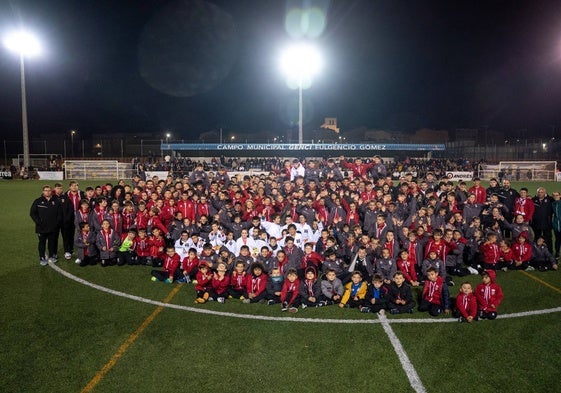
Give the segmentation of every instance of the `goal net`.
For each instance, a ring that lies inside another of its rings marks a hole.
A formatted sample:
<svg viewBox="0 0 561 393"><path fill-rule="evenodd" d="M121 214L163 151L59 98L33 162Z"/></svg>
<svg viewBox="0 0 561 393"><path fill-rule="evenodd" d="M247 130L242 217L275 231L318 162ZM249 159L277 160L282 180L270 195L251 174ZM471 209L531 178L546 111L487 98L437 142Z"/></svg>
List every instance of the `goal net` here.
<svg viewBox="0 0 561 393"><path fill-rule="evenodd" d="M495 165L480 164L478 172L478 176L483 180L487 180L494 178L508 179L512 181L555 181L557 169L556 161L502 161Z"/></svg>
<svg viewBox="0 0 561 393"><path fill-rule="evenodd" d="M120 163L118 161L102 160L94 160L90 161L86 160L73 161L67 160L64 164L65 179L72 179L85 180L94 179L130 179L133 175L132 164Z"/></svg>

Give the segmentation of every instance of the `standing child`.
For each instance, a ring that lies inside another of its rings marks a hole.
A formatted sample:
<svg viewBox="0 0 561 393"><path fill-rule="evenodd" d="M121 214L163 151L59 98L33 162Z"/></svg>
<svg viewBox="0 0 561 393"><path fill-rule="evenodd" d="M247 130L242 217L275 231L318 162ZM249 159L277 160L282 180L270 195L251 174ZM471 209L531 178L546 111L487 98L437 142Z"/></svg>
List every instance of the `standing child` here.
<svg viewBox="0 0 561 393"><path fill-rule="evenodd" d="M250 274L246 282L246 291L244 294L245 299L242 301L245 303L255 303L261 300L266 298L267 292L266 294L267 275L263 272L263 268L261 264L257 263L253 263L250 269Z"/></svg>
<svg viewBox="0 0 561 393"><path fill-rule="evenodd" d="M209 296L209 290L211 287L212 283L211 283L213 275L209 268L208 264L204 261L199 262L198 270L196 276L196 280L197 282L195 286L196 294L196 298L195 303L204 303L208 300Z"/></svg>
<svg viewBox="0 0 561 393"><path fill-rule="evenodd" d="M497 234L493 232L487 233L486 241L480 246L479 250L483 258L483 268L488 269L495 270L500 269L506 265L500 261L500 249L497 243Z"/></svg>
<svg viewBox="0 0 561 393"><path fill-rule="evenodd" d="M136 238L137 234L136 230L131 228L127 233L121 236L123 239L118 249L117 258L117 263L120 267L125 264L132 265L137 264L137 258L135 250L136 246Z"/></svg>
<svg viewBox="0 0 561 393"><path fill-rule="evenodd" d="M370 313L368 312L378 313L383 316L388 303L387 299L389 290L385 284L382 276L378 274L375 274L372 279L372 283L368 286L366 298L364 300L359 310L363 313Z"/></svg>
<svg viewBox="0 0 561 393"><path fill-rule="evenodd" d="M230 279L230 287L228 291L229 296L228 297L229 299L233 298L243 300L245 299L244 294L246 286L246 282L248 277L245 271L245 262L242 260L236 260L234 270L232 273Z"/></svg>
<svg viewBox="0 0 561 393"><path fill-rule="evenodd" d="M387 248L382 248L382 254L380 258L376 259L375 264L375 269L376 273L382 276L386 284L390 284L393 276L397 270L397 265L391 254L391 251Z"/></svg>
<svg viewBox="0 0 561 393"><path fill-rule="evenodd" d="M388 297L388 306L391 314L412 313L415 303L412 293L411 287L405 282L405 278L402 272L399 271L394 274L393 281L389 286Z"/></svg>
<svg viewBox="0 0 561 393"><path fill-rule="evenodd" d="M137 263L141 265L145 265L152 266L152 259L150 255L151 247L149 239L145 228L139 228L138 231L138 236L136 240L136 247Z"/></svg>
<svg viewBox="0 0 561 393"><path fill-rule="evenodd" d="M345 285L345 291L341 300L339 307L355 308L359 308L366 295L367 291L367 284L363 281L363 277L361 272L355 270L352 275L349 283Z"/></svg>
<svg viewBox="0 0 561 393"><path fill-rule="evenodd" d="M116 252L120 244L120 239L116 231L112 229L109 220L103 220L101 224L101 230L97 234L96 241L96 245L100 252L100 258L102 267L105 267L116 264Z"/></svg>
<svg viewBox="0 0 561 393"><path fill-rule="evenodd" d="M281 311L287 311L291 313L298 313L298 306L300 305L299 292L300 281L296 269L291 268L287 271L286 275L286 279L284 281L281 293L280 300L282 304L282 308Z"/></svg>
<svg viewBox="0 0 561 393"><path fill-rule="evenodd" d="M229 276L227 274L227 268L225 263L220 262L217 267L212 279L211 287L209 291L210 297L209 299L215 300L219 303L224 303L226 298L230 280Z"/></svg>
<svg viewBox="0 0 561 393"><path fill-rule="evenodd" d="M154 227L152 230L152 235L149 239L150 249L150 258L152 262L152 266L162 266L165 255L165 247L166 243L164 238L161 234L160 228Z"/></svg>
<svg viewBox="0 0 561 393"><path fill-rule="evenodd" d="M299 290L300 291L301 303L303 309L309 306L312 307L319 307L325 305L320 302L321 290L321 285L317 278L316 271L314 267L308 267L305 271L305 279L301 282Z"/></svg>
<svg viewBox="0 0 561 393"><path fill-rule="evenodd" d="M77 250L77 254L78 258L74 261L81 266L93 265L97 263L97 249L95 246L95 233L92 231L90 231L90 225L86 222L79 222L79 231L75 234L74 244Z"/></svg>
<svg viewBox="0 0 561 393"><path fill-rule="evenodd" d="M180 276L180 271L179 267L180 263L180 259L179 255L175 252L175 248L172 246L166 248L166 255L164 259L163 266L163 270L151 270L151 276L152 274L151 280L155 282L159 281L163 281L168 284L172 283L174 280Z"/></svg>
<svg viewBox="0 0 561 393"><path fill-rule="evenodd" d="M497 316L497 310L503 298L503 293L500 285L496 283L496 271L489 269L482 272L482 282L477 286L475 295L477 300L479 316L478 318L494 320Z"/></svg>
<svg viewBox="0 0 561 393"><path fill-rule="evenodd" d="M471 283L465 282L460 286L460 291L456 299L456 304L455 317L457 317L459 322L465 322L470 323L477 320L477 301L475 296L473 293Z"/></svg>
<svg viewBox="0 0 561 393"><path fill-rule="evenodd" d="M407 283L415 287L419 286L419 282L417 277L415 260L409 256L409 253L407 249L400 250L400 257L397 261L397 269L403 273Z"/></svg>
<svg viewBox="0 0 561 393"><path fill-rule="evenodd" d="M422 312L428 311L431 316L437 316L444 312L444 314L448 315L450 311L450 300L448 288L443 279L438 273L437 269L434 267L429 267L427 271L427 280L424 286L421 299L418 310Z"/></svg>

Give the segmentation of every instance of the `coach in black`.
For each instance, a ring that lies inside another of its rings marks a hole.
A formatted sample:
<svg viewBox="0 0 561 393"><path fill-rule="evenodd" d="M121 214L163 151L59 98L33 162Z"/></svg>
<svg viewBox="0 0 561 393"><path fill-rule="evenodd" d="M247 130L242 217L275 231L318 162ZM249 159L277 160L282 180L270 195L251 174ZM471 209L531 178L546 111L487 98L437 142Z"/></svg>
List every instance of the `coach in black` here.
<svg viewBox="0 0 561 393"><path fill-rule="evenodd" d="M35 223L35 232L37 233L39 242L38 248L41 266L46 266L49 261L53 263L57 261L57 243L59 232L63 218L61 205L57 198L52 195L52 191L50 186L47 185L43 187L42 195L34 201L30 209L30 216ZM45 252L48 245L48 261Z"/></svg>

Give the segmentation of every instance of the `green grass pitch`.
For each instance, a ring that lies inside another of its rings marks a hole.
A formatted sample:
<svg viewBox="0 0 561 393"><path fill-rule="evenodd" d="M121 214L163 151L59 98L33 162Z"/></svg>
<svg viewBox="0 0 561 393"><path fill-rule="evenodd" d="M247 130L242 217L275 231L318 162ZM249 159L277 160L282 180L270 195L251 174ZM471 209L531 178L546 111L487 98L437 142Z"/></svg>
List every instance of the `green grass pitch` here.
<svg viewBox="0 0 561 393"><path fill-rule="evenodd" d="M97 290L68 278L49 267L39 267L34 226L28 214L31 203L40 194L43 181L0 181L1 226L0 301L0 391L5 392L258 392L330 392L343 391L366 392L414 392L397 355L376 316L332 307L302 310L292 318L337 319L348 321L369 321L374 323L315 323L293 322L276 306L241 304L238 300L217 304L194 305L194 287L184 284L170 302L176 305L232 313L284 318L279 320L256 320L204 314L166 307L136 336L132 336L158 307ZM418 323L429 316L416 312L412 316L387 317L427 392L558 392L561 363L561 312L465 324L451 323ZM561 275L557 272L499 272L498 279L505 293L501 315L561 307ZM75 276L109 289L162 302L178 284L167 285L149 281L149 267L78 267L71 261L60 260L58 266ZM100 376L100 372L128 339L131 343L108 371ZM515 189L525 186L534 191L538 183L513 183ZM561 184L547 183L548 191L561 188ZM417 323L395 323L403 319L417 319ZM553 289L529 277L535 277L560 290ZM89 390L84 388L97 376L96 384ZM470 275L467 279L475 284L480 277ZM450 288L452 296L458 292L458 286ZM93 182L80 182L83 188Z"/></svg>

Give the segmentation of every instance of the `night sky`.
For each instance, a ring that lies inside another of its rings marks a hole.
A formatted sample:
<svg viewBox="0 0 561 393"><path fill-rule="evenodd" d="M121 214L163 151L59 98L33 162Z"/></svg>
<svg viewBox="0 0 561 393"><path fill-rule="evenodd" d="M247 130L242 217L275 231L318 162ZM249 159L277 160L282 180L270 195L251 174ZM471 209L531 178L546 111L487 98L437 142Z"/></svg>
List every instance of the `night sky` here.
<svg viewBox="0 0 561 393"><path fill-rule="evenodd" d="M325 27L319 37L307 38L319 47L325 59L324 69L304 95L306 127L318 127L326 116L336 116L343 131L363 126L374 129L412 131L421 128L447 129L488 127L505 131L527 129L533 135L561 134L561 1L426 1L366 0L316 1L229 0L204 2L193 0L171 1L144 0L24 1L7 0L0 3L0 34L22 24L39 35L44 43L44 56L26 61L28 107L31 136L76 128L84 134L95 132L172 132L175 138L196 139L199 133L222 127L226 133L257 132L283 133L296 119L297 91L288 88L278 66L280 51L294 40L285 28L285 16L290 10L313 6L325 14ZM19 58L2 47L0 54L0 132L4 138L21 134Z"/></svg>

